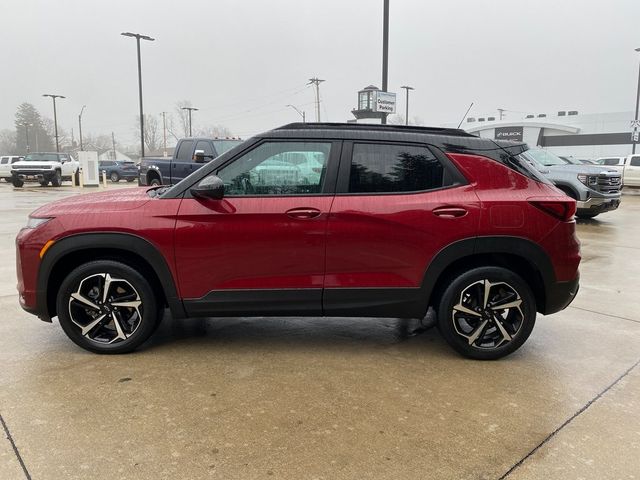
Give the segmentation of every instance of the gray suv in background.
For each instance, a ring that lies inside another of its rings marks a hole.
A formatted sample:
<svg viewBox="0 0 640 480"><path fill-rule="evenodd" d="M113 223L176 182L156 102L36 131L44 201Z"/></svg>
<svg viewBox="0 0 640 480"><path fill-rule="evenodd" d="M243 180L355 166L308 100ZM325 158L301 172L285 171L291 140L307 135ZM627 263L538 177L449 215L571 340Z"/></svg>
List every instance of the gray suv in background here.
<svg viewBox="0 0 640 480"><path fill-rule="evenodd" d="M532 148L519 155L527 160L551 181L558 188L577 201L577 208L576 217L584 219L593 218L601 213L617 209L621 200L622 179L619 172L605 166L568 164L559 157L543 149Z"/></svg>

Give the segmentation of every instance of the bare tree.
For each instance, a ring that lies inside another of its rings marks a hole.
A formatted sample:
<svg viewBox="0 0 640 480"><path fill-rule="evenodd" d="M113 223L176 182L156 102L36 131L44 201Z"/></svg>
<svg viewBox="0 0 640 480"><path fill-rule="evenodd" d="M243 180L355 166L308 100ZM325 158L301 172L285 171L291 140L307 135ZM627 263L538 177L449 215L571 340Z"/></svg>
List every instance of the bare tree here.
<svg viewBox="0 0 640 480"><path fill-rule="evenodd" d="M175 109L178 116L178 124L177 128L179 132L180 137L189 137L189 120L188 111L182 109L188 107L192 107L191 101L187 100L178 101Z"/></svg>
<svg viewBox="0 0 640 480"><path fill-rule="evenodd" d="M16 141L16 131L8 129L4 129L0 131L0 154L14 154L18 153Z"/></svg>
<svg viewBox="0 0 640 480"><path fill-rule="evenodd" d="M206 127L202 127L194 131L194 135L199 136L206 137L223 138L230 137L234 136L230 129L223 125L213 125Z"/></svg>
<svg viewBox="0 0 640 480"><path fill-rule="evenodd" d="M154 151L160 148L162 141L162 130L157 118L154 115L144 114L144 141L146 146L149 151ZM136 116L136 123L134 127L134 132L139 133L140 116Z"/></svg>

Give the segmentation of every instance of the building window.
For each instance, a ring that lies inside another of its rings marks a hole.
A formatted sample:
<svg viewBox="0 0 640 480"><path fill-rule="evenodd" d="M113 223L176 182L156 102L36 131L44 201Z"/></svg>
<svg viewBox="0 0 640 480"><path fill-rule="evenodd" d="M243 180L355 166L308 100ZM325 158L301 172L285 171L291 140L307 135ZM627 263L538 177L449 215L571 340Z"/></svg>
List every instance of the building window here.
<svg viewBox="0 0 640 480"><path fill-rule="evenodd" d="M361 110L371 110L372 108L372 92L370 91L364 91L359 93L359 104L358 109Z"/></svg>

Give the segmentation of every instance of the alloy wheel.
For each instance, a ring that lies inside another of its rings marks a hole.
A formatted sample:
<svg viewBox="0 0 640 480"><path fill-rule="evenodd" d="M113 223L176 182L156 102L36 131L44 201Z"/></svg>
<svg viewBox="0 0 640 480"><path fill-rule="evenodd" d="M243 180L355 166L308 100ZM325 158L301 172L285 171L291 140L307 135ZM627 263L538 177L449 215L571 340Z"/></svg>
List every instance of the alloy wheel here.
<svg viewBox="0 0 640 480"><path fill-rule="evenodd" d="M451 317L456 333L467 340L469 347L489 350L501 347L512 341L520 330L524 322L524 314L521 308L523 300L515 288L506 282L491 283L488 279L482 279L469 285L461 291L458 303L453 306Z"/></svg>
<svg viewBox="0 0 640 480"><path fill-rule="evenodd" d="M139 294L132 284L125 279L112 277L109 273L99 273L88 276L79 282L77 290L70 295L68 305L70 319L81 330L81 334L89 340L101 344L111 344L124 341L134 334L141 322L143 311L143 305Z"/></svg>

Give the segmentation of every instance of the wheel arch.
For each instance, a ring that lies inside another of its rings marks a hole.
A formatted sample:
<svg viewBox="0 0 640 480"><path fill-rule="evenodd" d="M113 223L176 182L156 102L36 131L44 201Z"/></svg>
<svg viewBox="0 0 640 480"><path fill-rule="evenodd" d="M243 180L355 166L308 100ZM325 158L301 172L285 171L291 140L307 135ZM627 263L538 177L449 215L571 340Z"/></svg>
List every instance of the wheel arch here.
<svg viewBox="0 0 640 480"><path fill-rule="evenodd" d="M45 321L56 315L56 303L57 289L65 276L75 268L88 261L102 259L116 260L143 271L155 290L160 292L162 299L170 309L174 318L184 318L185 314L181 299L179 297L173 276L163 256L152 243L132 233L103 233L79 234L63 238L52 245L43 257L38 273L37 288L37 303Z"/></svg>
<svg viewBox="0 0 640 480"><path fill-rule="evenodd" d="M543 314L547 307L547 289L556 282L552 263L549 257L541 247L529 240L519 237L499 236L501 237L480 237L458 241L444 248L434 257L425 274L422 287L424 298L428 299L427 307L437 304L449 280L457 275L462 271L481 266L497 266L506 268L518 274L531 288L536 301L536 309Z"/></svg>

